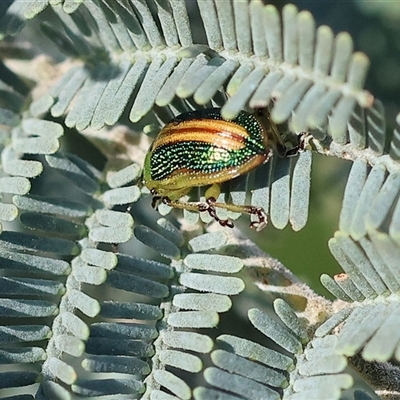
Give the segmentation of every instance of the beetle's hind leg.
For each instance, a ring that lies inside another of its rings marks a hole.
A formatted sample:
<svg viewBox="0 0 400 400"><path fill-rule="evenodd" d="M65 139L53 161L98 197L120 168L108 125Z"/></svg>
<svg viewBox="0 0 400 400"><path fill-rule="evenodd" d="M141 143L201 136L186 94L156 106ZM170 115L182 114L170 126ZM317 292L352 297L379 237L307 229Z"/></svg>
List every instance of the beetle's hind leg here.
<svg viewBox="0 0 400 400"><path fill-rule="evenodd" d="M207 189L205 194L207 203L210 207L209 212L209 214L217 220L220 224L224 226L221 222L228 221L233 225L233 223L229 220L222 220L222 221L217 218L215 208L219 208L224 209L228 211L247 214L251 215L255 215L258 217L258 221L251 222L250 227L259 231L263 229L267 224L267 216L263 208L254 206L244 205L239 205L216 202L220 192L220 186L217 184L213 184ZM213 213L210 212L213 208Z"/></svg>
<svg viewBox="0 0 400 400"><path fill-rule="evenodd" d="M228 219L224 220L219 218L216 213L215 204L214 206L215 200L213 197L214 202L208 200L208 198L206 202L186 202L172 201L167 197L163 197L162 202L167 205L174 208L191 211L208 212L210 216L222 226L227 227L233 228L233 222Z"/></svg>
<svg viewBox="0 0 400 400"><path fill-rule="evenodd" d="M223 203L217 202L215 198L211 197L207 198L207 203L214 208L219 208L224 209L228 211L247 214L252 215L257 215L258 221L251 222L250 227L258 231L259 231L266 227L267 223L267 215L262 207L253 206L247 205L240 205ZM211 217L212 216L210 212Z"/></svg>
<svg viewBox="0 0 400 400"><path fill-rule="evenodd" d="M173 208L184 210L202 212L208 212L209 215L222 226L233 228L234 226L233 222L229 219L222 219L217 216L217 208L224 209L228 211L245 214L253 215L257 216L258 220L251 222L250 227L258 231L262 230L267 224L267 216L263 208L255 206L230 204L218 202L214 196L219 193L219 189L218 185L212 185L206 192L206 202L181 202L176 200L172 200L166 196L158 196L155 203L161 202Z"/></svg>

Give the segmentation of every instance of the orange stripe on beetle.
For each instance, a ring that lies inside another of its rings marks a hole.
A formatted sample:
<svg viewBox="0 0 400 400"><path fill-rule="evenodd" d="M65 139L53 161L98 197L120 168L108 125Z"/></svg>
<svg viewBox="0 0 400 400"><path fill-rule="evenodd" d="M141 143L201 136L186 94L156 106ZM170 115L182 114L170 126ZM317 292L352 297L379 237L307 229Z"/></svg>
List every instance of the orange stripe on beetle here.
<svg viewBox="0 0 400 400"><path fill-rule="evenodd" d="M153 149L159 146L170 145L179 142L183 142L194 141L213 144L218 147L222 147L233 150L238 150L245 147L245 142L249 135L245 128L229 121L207 120L191 120L180 123L170 123L164 127L154 142Z"/></svg>

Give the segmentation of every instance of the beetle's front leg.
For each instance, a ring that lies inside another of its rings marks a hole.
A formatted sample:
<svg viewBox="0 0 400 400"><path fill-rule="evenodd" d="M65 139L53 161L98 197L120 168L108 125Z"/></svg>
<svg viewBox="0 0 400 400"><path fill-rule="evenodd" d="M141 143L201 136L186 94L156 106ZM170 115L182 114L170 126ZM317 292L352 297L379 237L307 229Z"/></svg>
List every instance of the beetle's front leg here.
<svg viewBox="0 0 400 400"><path fill-rule="evenodd" d="M305 150L306 146L308 146L309 142L312 138L312 136L308 133L310 132L302 132L297 135L298 139L298 145L291 149L286 149L286 151L283 156L284 157L296 156L297 155Z"/></svg>

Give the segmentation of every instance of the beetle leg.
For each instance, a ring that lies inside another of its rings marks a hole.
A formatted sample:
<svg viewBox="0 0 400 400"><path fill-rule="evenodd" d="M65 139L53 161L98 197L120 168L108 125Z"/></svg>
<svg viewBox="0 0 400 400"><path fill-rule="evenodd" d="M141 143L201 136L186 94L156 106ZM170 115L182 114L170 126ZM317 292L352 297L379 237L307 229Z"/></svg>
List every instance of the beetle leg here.
<svg viewBox="0 0 400 400"><path fill-rule="evenodd" d="M250 227L258 232L265 228L267 225L267 216L263 208L262 207L258 207L250 206L252 209L250 214L257 215L258 219L258 221L254 221L250 223Z"/></svg>
<svg viewBox="0 0 400 400"><path fill-rule="evenodd" d="M222 226L230 227L233 228L233 224L231 220L227 219L228 220L223 220L218 217L216 213L215 205L216 199L212 197L208 198L206 202L186 202L172 201L167 197L165 196L161 198L162 203L174 208L184 210L203 212L208 212L209 215ZM219 204L224 204L222 203L216 203Z"/></svg>
<svg viewBox="0 0 400 400"><path fill-rule="evenodd" d="M310 132L302 132L297 135L298 139L298 144L294 148L286 150L284 157L286 157L295 156L304 151L309 142L312 138L312 136L308 133Z"/></svg>
<svg viewBox="0 0 400 400"><path fill-rule="evenodd" d="M299 151L304 151L306 147L310 145L310 141L314 138L313 137L309 132L302 132L298 134L299 142L299 146L298 144Z"/></svg>
<svg viewBox="0 0 400 400"><path fill-rule="evenodd" d="M218 219L219 224L224 227L226 227L233 228L234 226L233 222L232 221L228 219L224 220Z"/></svg>
<svg viewBox="0 0 400 400"><path fill-rule="evenodd" d="M219 185L214 183L206 190L205 195L206 199L207 199L213 198L215 203L216 200L214 199L217 199L221 192L220 187Z"/></svg>
<svg viewBox="0 0 400 400"><path fill-rule="evenodd" d="M158 205L162 200L163 202L163 198L160 196L157 195L153 196L151 204L152 208L156 209Z"/></svg>
<svg viewBox="0 0 400 400"><path fill-rule="evenodd" d="M217 215L216 208L220 208L229 211L254 215L258 216L258 221L251 222L250 227L259 231L263 229L267 224L267 216L263 208L255 206L229 204L217 202L214 197L207 198L206 202L186 202L172 201L167 197L165 196L160 198L163 203L177 209L202 212L208 212L209 215L222 226L233 228L234 226L233 222L229 219L220 219Z"/></svg>
<svg viewBox="0 0 400 400"><path fill-rule="evenodd" d="M211 196L206 199L207 207L206 211L208 211L209 215L222 226L227 227L233 228L234 226L233 222L229 219L223 220L218 217L216 211L216 204L224 204L222 203L216 203L216 199ZM222 208L224 207L219 207Z"/></svg>
<svg viewBox="0 0 400 400"><path fill-rule="evenodd" d="M194 211L198 211L200 212L204 211L208 211L209 207L208 203L202 202L182 202L170 200L168 197L164 196L161 201L165 204L173 208L184 210Z"/></svg>
<svg viewBox="0 0 400 400"><path fill-rule="evenodd" d="M241 205L221 203L217 202L212 198L207 199L207 203L211 205L212 203L213 208L221 208L233 212L243 213L251 215L255 215L258 217L258 221L251 222L250 227L259 231L266 227L267 223L267 216L263 208L261 207L246 205ZM213 216L210 212L209 210L210 215Z"/></svg>
<svg viewBox="0 0 400 400"><path fill-rule="evenodd" d="M205 207L198 211L207 211L211 217L221 225L221 226L226 227L233 228L234 226L233 222L232 221L228 219L224 220L220 219L217 215L216 210L214 206L213 200L215 200L215 199L211 197L212 198L207 199L207 203L204 203Z"/></svg>

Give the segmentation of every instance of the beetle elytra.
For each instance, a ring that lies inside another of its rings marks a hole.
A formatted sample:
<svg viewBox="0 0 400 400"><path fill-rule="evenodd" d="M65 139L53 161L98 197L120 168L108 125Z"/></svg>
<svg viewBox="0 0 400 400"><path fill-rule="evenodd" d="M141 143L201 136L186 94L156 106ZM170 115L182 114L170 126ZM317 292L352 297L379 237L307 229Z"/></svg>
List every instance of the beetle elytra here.
<svg viewBox="0 0 400 400"><path fill-rule="evenodd" d="M261 207L221 203L216 201L219 194L219 184L249 172L258 166L268 161L274 150L281 155L297 154L299 147L288 150L283 143L277 127L269 118L267 109L261 109L252 114L242 110L234 120L224 120L218 107L187 112L176 117L162 128L146 155L143 173L143 184L154 194L153 207L160 201L175 208L196 211L206 211L223 226L233 227L231 220L220 220L216 214L216 208L222 208L230 211L257 215L258 219L249 225L258 231L266 227L267 215ZM211 185L205 194L206 202L179 202L180 198L185 195L194 187ZM299 134L299 146L301 140Z"/></svg>

